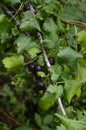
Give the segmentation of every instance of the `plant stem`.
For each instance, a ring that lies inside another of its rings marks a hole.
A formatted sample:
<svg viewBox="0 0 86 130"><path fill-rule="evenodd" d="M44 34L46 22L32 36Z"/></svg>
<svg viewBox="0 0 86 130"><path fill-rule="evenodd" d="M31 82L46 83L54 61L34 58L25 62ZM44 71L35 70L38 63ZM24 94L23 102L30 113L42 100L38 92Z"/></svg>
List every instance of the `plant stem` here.
<svg viewBox="0 0 86 130"><path fill-rule="evenodd" d="M13 16L12 12L6 7L8 6L3 5L3 8L6 12L13 20L15 22L16 26L19 26L20 24L18 20L14 17Z"/></svg>
<svg viewBox="0 0 86 130"><path fill-rule="evenodd" d="M42 44L43 43L43 39L41 33L39 32L37 33L41 44L43 56L46 64L49 69L51 66L51 64L49 62L48 57L44 48ZM60 98L58 98L58 103L60 108L63 115L66 115L66 113L63 106L62 102ZM33 13L34 16L35 12L35 11L32 5L30 4L29 3L30 9Z"/></svg>
<svg viewBox="0 0 86 130"><path fill-rule="evenodd" d="M15 18L15 14L14 16L11 11L10 11L6 5L3 5L3 7L4 11L5 11L11 19L10 18L10 22L11 20L12 19L15 23L18 28L20 26L20 22ZM30 36L28 32L24 32L25 35L29 37ZM22 5L21 3L20 8ZM18 11L17 10L17 12L18 12Z"/></svg>
<svg viewBox="0 0 86 130"><path fill-rule="evenodd" d="M62 103L61 98L58 98L58 103L63 115L67 116L66 115L66 113Z"/></svg>
<svg viewBox="0 0 86 130"><path fill-rule="evenodd" d="M42 36L40 32L38 32L39 39L42 47L43 56L45 61L48 68L52 67L51 66L48 59L46 52L42 45L43 41L43 40ZM61 111L63 115L66 115L66 113L64 108L60 97L58 99L58 103Z"/></svg>
<svg viewBox="0 0 86 130"><path fill-rule="evenodd" d="M70 26L75 26L81 28L86 28L86 26L84 25L82 25L75 23L67 21L61 20L62 23L72 25Z"/></svg>

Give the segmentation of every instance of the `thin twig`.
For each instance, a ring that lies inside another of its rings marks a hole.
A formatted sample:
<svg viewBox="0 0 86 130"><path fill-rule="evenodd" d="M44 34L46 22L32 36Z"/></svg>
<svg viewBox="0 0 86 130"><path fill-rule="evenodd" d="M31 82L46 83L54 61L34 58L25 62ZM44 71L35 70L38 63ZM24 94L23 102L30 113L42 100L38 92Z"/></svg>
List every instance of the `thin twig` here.
<svg viewBox="0 0 86 130"><path fill-rule="evenodd" d="M10 22L14 17L15 19L15 16L20 12L18 11L22 8L23 4L22 2L15 14L11 17ZM18 20L18 22L19 22L19 21Z"/></svg>
<svg viewBox="0 0 86 130"><path fill-rule="evenodd" d="M20 22L16 19L12 13L8 8L7 6L3 5L3 8L8 15L15 23L18 28L20 26ZM29 37L30 36L28 32L25 32L23 33Z"/></svg>
<svg viewBox="0 0 86 130"><path fill-rule="evenodd" d="M36 12L31 3L29 3L30 10L31 10L34 16L35 13Z"/></svg>
<svg viewBox="0 0 86 130"><path fill-rule="evenodd" d="M58 103L61 110L64 116L65 115L66 117L66 113L62 103L61 98L58 98Z"/></svg>
<svg viewBox="0 0 86 130"><path fill-rule="evenodd" d="M81 28L86 28L86 26L84 25L82 25L70 22L62 20L61 21L62 23L67 24L73 26L75 26Z"/></svg>
<svg viewBox="0 0 86 130"><path fill-rule="evenodd" d="M13 16L12 12L6 7L8 6L3 5L3 8L6 12L13 20L14 21L15 21L16 26L19 26L20 24L18 20L14 17Z"/></svg>
<svg viewBox="0 0 86 130"><path fill-rule="evenodd" d="M6 117L17 125L19 126L23 126L23 124L22 124L14 119L14 118L9 115L5 112L1 110L0 109L0 113L1 113L6 116Z"/></svg>
<svg viewBox="0 0 86 130"><path fill-rule="evenodd" d="M48 59L46 52L42 45L43 41L41 34L41 33L38 32L39 39L41 44L43 54L47 67L50 68L51 66Z"/></svg>

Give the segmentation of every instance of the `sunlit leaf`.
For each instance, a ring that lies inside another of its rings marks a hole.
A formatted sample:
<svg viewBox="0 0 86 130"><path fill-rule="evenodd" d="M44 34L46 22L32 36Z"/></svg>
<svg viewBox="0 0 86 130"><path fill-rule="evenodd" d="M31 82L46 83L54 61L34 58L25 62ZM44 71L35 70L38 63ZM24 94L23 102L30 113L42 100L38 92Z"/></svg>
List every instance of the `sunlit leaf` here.
<svg viewBox="0 0 86 130"><path fill-rule="evenodd" d="M50 84L47 88L47 89L45 93L40 99L38 103L40 108L45 111L46 111L52 107L55 103L59 96L60 97L63 93L63 88L60 84L59 86Z"/></svg>
<svg viewBox="0 0 86 130"><path fill-rule="evenodd" d="M36 57L38 53L39 53L42 51L38 48L34 48L36 47L28 49L28 51L27 51L29 55L32 59Z"/></svg>
<svg viewBox="0 0 86 130"><path fill-rule="evenodd" d="M58 119L59 117L59 119L63 124L66 128L68 130L86 130L86 122L82 121L72 120L74 119L69 119L66 117L60 115L56 113L55 115Z"/></svg>
<svg viewBox="0 0 86 130"><path fill-rule="evenodd" d="M39 107L44 111L46 111L50 109L55 103L57 98L56 95L57 94L54 94L46 92L42 98L41 97L38 103Z"/></svg>
<svg viewBox="0 0 86 130"><path fill-rule="evenodd" d="M80 89L82 85L82 84L83 83L78 80L65 80L65 87L64 85L65 93L65 97L70 104L71 101L75 94L76 95L79 97L80 95Z"/></svg>
<svg viewBox="0 0 86 130"><path fill-rule="evenodd" d="M37 74L38 76L42 77L42 78L46 76L44 72L42 71L38 71Z"/></svg>
<svg viewBox="0 0 86 130"><path fill-rule="evenodd" d="M86 81L86 60L82 59L83 60L79 60L78 63L78 73L77 78L78 80L83 82L84 84Z"/></svg>
<svg viewBox="0 0 86 130"><path fill-rule="evenodd" d="M21 55L17 55L15 56L7 57L2 60L4 61L2 61L5 67L5 68L9 69L20 66L21 65L23 65L24 59L25 58Z"/></svg>
<svg viewBox="0 0 86 130"><path fill-rule="evenodd" d="M81 43L83 43L81 44L86 46L86 30L81 30L83 31L78 32L78 42Z"/></svg>

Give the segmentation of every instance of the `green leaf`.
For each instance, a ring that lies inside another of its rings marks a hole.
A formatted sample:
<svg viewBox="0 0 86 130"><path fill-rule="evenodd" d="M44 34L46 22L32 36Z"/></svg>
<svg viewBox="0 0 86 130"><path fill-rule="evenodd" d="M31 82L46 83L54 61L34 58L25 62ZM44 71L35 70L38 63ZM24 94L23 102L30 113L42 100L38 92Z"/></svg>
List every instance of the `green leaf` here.
<svg viewBox="0 0 86 130"><path fill-rule="evenodd" d="M36 18L34 14L34 17L32 11L27 11L23 13L21 21L20 28L22 31L29 31L36 30L41 31L40 26L37 19Z"/></svg>
<svg viewBox="0 0 86 130"><path fill-rule="evenodd" d="M65 97L69 103L70 103L72 99L74 96L74 95L78 95L76 96L80 97L80 89L82 85L82 84L83 83L78 80L65 80L65 87L64 85L65 93Z"/></svg>
<svg viewBox="0 0 86 130"><path fill-rule="evenodd" d="M24 52L26 50L30 47L31 42L31 38L26 36L27 35L21 34L20 34L18 38L15 40L14 44L18 45L17 46L17 52L20 53Z"/></svg>
<svg viewBox="0 0 86 130"><path fill-rule="evenodd" d="M17 51L18 53L23 53L25 51L29 52L29 49L31 49L31 48L37 48L36 51L39 52L39 48L41 47L37 43L36 41L34 42L31 39L30 37L26 36L25 34L20 34L18 38L15 40L14 44L16 44L17 45ZM34 54L31 54L34 55ZM32 53L33 53L33 52Z"/></svg>
<svg viewBox="0 0 86 130"><path fill-rule="evenodd" d="M3 0L5 3L11 6L13 6L19 4L20 4L21 0Z"/></svg>
<svg viewBox="0 0 86 130"><path fill-rule="evenodd" d="M59 86L50 84L47 89L47 92L54 94L56 94L57 96L58 92L58 87Z"/></svg>
<svg viewBox="0 0 86 130"><path fill-rule="evenodd" d="M53 19L52 18L48 18L48 20L47 18L43 25L44 30L49 32L54 31L56 32L57 31L57 27Z"/></svg>
<svg viewBox="0 0 86 130"><path fill-rule="evenodd" d="M45 4L45 6L43 6L43 10L47 12L45 13L56 15L54 16L58 16L59 5L57 1L55 0L53 2L51 1L50 0L48 4Z"/></svg>
<svg viewBox="0 0 86 130"><path fill-rule="evenodd" d="M83 58L82 54L81 54L77 52L71 48L69 47L64 48L66 49L60 50L60 52L58 54L59 59L60 57L61 62L69 66L70 68L70 69L74 70L76 67L77 63L77 59Z"/></svg>
<svg viewBox="0 0 86 130"><path fill-rule="evenodd" d="M31 59L36 58L34 57L38 56L36 55L42 51L38 48L34 48L36 47L28 49L28 51L27 51L29 56L30 56Z"/></svg>
<svg viewBox="0 0 86 130"><path fill-rule="evenodd" d="M52 93L47 92L43 95L42 99L41 97L38 103L39 107L44 111L46 111L50 109L55 103L57 99L56 94L52 94Z"/></svg>
<svg viewBox="0 0 86 130"><path fill-rule="evenodd" d="M4 125L5 126L0 126L0 130L10 130L8 127Z"/></svg>
<svg viewBox="0 0 86 130"><path fill-rule="evenodd" d="M2 43L6 42L9 37L9 34L5 32L4 34L2 31L0 38L1 39L1 43Z"/></svg>
<svg viewBox="0 0 86 130"><path fill-rule="evenodd" d="M4 84L3 90L5 93L11 97L13 97L13 92L9 87L7 84L5 86Z"/></svg>
<svg viewBox="0 0 86 130"><path fill-rule="evenodd" d="M37 62L40 66L44 66L45 64L44 59L42 55L39 55L39 60L38 58Z"/></svg>
<svg viewBox="0 0 86 130"><path fill-rule="evenodd" d="M53 119L53 116L51 115L46 115L43 119L43 124L46 124L47 125L51 123Z"/></svg>
<svg viewBox="0 0 86 130"><path fill-rule="evenodd" d="M52 130L46 125L42 125L41 128L41 130Z"/></svg>
<svg viewBox="0 0 86 130"><path fill-rule="evenodd" d="M10 28L11 26L11 22L9 22L9 20L4 14L0 14L0 33L4 32L8 32L12 29Z"/></svg>
<svg viewBox="0 0 86 130"><path fill-rule="evenodd" d="M46 3L49 3L53 0L43 0L45 4Z"/></svg>
<svg viewBox="0 0 86 130"><path fill-rule="evenodd" d="M50 32L50 34L49 35L45 35L44 40L44 42L45 46L49 48L50 49L56 48L58 45L58 37L56 33L57 32Z"/></svg>
<svg viewBox="0 0 86 130"><path fill-rule="evenodd" d="M21 55L17 55L15 56L7 57L2 60L4 61L2 61L6 69L7 67L8 71L9 69L17 67L21 65L23 65L24 61L24 57Z"/></svg>
<svg viewBox="0 0 86 130"><path fill-rule="evenodd" d="M50 84L47 88L47 92L52 93L50 94L55 94L57 98L61 96L63 93L63 86L60 85L56 86L58 85L54 85Z"/></svg>
<svg viewBox="0 0 86 130"><path fill-rule="evenodd" d="M57 81L62 72L62 67L60 66L55 65L51 67L50 66L49 70L51 73L51 80L53 81Z"/></svg>
<svg viewBox="0 0 86 130"><path fill-rule="evenodd" d="M41 127L42 125L42 119L40 115L36 113L35 114L35 119L37 126Z"/></svg>
<svg viewBox="0 0 86 130"><path fill-rule="evenodd" d="M69 119L66 117L60 115L56 113L55 115L58 119L59 117L59 121L60 119L61 121L66 128L68 130L86 130L86 122L82 121L72 120L74 119Z"/></svg>
<svg viewBox="0 0 86 130"><path fill-rule="evenodd" d="M81 43L83 43L81 44L86 46L86 30L83 30L79 32L78 35L78 42Z"/></svg>
<svg viewBox="0 0 86 130"><path fill-rule="evenodd" d="M26 127L19 127L14 130L32 130L32 128Z"/></svg>
<svg viewBox="0 0 86 130"><path fill-rule="evenodd" d="M19 35L19 30L16 28L12 28L12 34L15 36Z"/></svg>
<svg viewBox="0 0 86 130"><path fill-rule="evenodd" d="M56 126L56 130L67 130L61 123L61 126Z"/></svg>
<svg viewBox="0 0 86 130"><path fill-rule="evenodd" d="M78 73L77 78L78 80L83 82L84 84L86 81L86 60L82 59L78 61Z"/></svg>
<svg viewBox="0 0 86 130"><path fill-rule="evenodd" d="M17 100L16 97L12 96L10 99L10 103L12 104L16 104Z"/></svg>
<svg viewBox="0 0 86 130"><path fill-rule="evenodd" d="M44 72L43 71L39 71L38 73L37 71L37 75L43 78L44 77L46 76Z"/></svg>

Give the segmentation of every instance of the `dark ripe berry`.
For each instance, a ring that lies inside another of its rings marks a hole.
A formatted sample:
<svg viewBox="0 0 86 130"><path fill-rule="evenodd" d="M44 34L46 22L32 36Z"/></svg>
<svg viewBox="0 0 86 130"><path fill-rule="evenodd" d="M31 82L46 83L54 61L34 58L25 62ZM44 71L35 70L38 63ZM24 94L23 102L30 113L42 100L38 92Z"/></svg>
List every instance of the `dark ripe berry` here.
<svg viewBox="0 0 86 130"><path fill-rule="evenodd" d="M77 44L77 51L80 52L81 50L81 45L79 44Z"/></svg>
<svg viewBox="0 0 86 130"><path fill-rule="evenodd" d="M38 81L36 85L36 88L39 90L45 90L45 86L42 81Z"/></svg>
<svg viewBox="0 0 86 130"><path fill-rule="evenodd" d="M12 34L11 33L10 38L11 38L13 42L14 41L17 39L17 36L15 36Z"/></svg>
<svg viewBox="0 0 86 130"><path fill-rule="evenodd" d="M18 38L16 36L13 36L12 40L14 41Z"/></svg>
<svg viewBox="0 0 86 130"><path fill-rule="evenodd" d="M49 57L48 59L51 65L54 65L55 63L55 61L53 57Z"/></svg>
<svg viewBox="0 0 86 130"><path fill-rule="evenodd" d="M36 65L35 68L35 72L42 71L42 67L38 65Z"/></svg>
<svg viewBox="0 0 86 130"><path fill-rule="evenodd" d="M35 69L35 64L33 63L31 63L28 65L29 71L32 71L32 73Z"/></svg>
<svg viewBox="0 0 86 130"><path fill-rule="evenodd" d="M34 79L37 81L41 80L41 77L36 75L35 74Z"/></svg>

